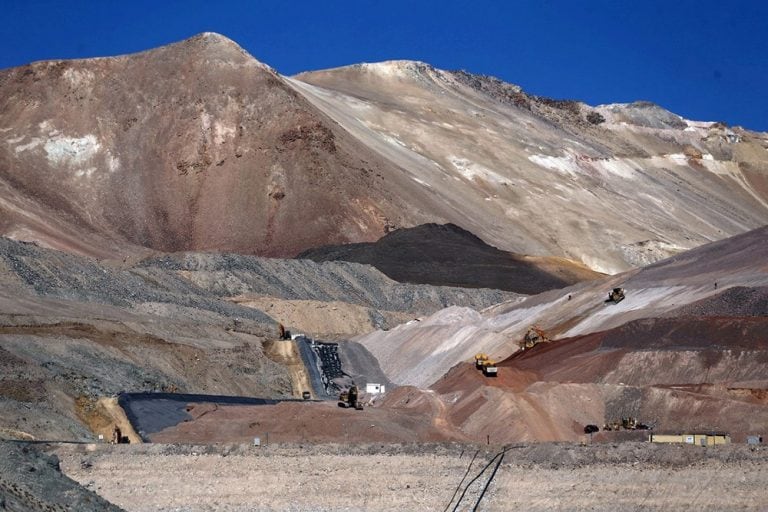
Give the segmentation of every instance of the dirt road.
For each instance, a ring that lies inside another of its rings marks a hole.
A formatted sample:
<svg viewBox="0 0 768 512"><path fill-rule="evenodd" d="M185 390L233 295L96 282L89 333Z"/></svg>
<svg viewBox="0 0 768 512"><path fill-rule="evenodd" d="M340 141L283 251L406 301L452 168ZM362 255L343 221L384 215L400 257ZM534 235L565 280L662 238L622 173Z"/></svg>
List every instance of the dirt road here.
<svg viewBox="0 0 768 512"><path fill-rule="evenodd" d="M499 448L451 444L424 444L420 445L286 445L255 448L244 445L196 446L152 445L85 448L63 447L57 450L64 473L128 511L277 510L306 511L367 510L444 510L451 500L465 474L467 483L490 461ZM710 449L628 443L619 445L581 446L557 444L524 445L508 451L478 510L574 511L669 510L766 510L768 497L764 490L768 479L768 449L750 451L745 445ZM457 510L471 510L494 467L493 463L469 489Z"/></svg>

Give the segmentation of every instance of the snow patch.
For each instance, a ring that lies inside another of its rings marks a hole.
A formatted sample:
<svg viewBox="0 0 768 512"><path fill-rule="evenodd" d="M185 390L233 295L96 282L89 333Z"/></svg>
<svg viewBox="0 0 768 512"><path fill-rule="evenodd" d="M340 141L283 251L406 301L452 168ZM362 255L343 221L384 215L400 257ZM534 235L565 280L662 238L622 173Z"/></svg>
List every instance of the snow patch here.
<svg viewBox="0 0 768 512"><path fill-rule="evenodd" d="M420 179L415 177L411 177L412 180L420 184L429 188L432 188L432 186L428 183Z"/></svg>
<svg viewBox="0 0 768 512"><path fill-rule="evenodd" d="M453 155L449 155L448 160L461 175L470 180L476 178L480 178L490 182L500 184L507 183L507 179L503 176L481 165L464 158L458 157Z"/></svg>
<svg viewBox="0 0 768 512"><path fill-rule="evenodd" d="M38 126L40 132L46 134L50 136L55 136L59 134L59 131L53 127L52 120L46 120L39 123Z"/></svg>
<svg viewBox="0 0 768 512"><path fill-rule="evenodd" d="M363 63L358 66L365 71L387 78L392 78L413 77L432 69L429 65L419 61L399 60L393 60L376 63Z"/></svg>
<svg viewBox="0 0 768 512"><path fill-rule="evenodd" d="M528 156L528 160L541 167L575 177L579 174L578 166L573 156L558 157L540 154Z"/></svg>
<svg viewBox="0 0 768 512"><path fill-rule="evenodd" d="M450 306L433 314L421 322L419 327L436 326L441 326L455 324L466 324L475 322L479 322L482 318L480 314L472 308L456 306Z"/></svg>
<svg viewBox="0 0 768 512"><path fill-rule="evenodd" d="M97 169L94 167L91 167L83 169L79 169L75 172L75 176L81 178L91 178L91 176L95 173Z"/></svg>
<svg viewBox="0 0 768 512"><path fill-rule="evenodd" d="M670 154L653 156L649 159L651 164L651 165L662 168L669 165L678 166L687 166L689 157L682 153L673 153L675 154Z"/></svg>
<svg viewBox="0 0 768 512"><path fill-rule="evenodd" d="M581 260L585 265L593 270L604 274L613 275L623 271L624 269L599 258L584 254L581 255Z"/></svg>
<svg viewBox="0 0 768 512"><path fill-rule="evenodd" d="M402 147L406 147L407 148L406 144L396 137L392 136L383 133L379 133L384 140L393 145L398 145Z"/></svg>
<svg viewBox="0 0 768 512"><path fill-rule="evenodd" d="M91 85L95 78L94 73L88 70L81 70L69 68L64 71L63 76L69 83L73 87L87 87Z"/></svg>
<svg viewBox="0 0 768 512"><path fill-rule="evenodd" d="M222 144L229 138L235 137L236 129L234 125L228 125L218 122L214 122L214 144Z"/></svg>
<svg viewBox="0 0 768 512"><path fill-rule="evenodd" d="M203 111L201 115L201 126L203 131L206 132L211 129L211 116L208 112Z"/></svg>
<svg viewBox="0 0 768 512"><path fill-rule="evenodd" d="M37 147L42 144L42 139L37 138L33 138L31 141L25 144L21 145L15 147L14 150L17 154Z"/></svg>
<svg viewBox="0 0 768 512"><path fill-rule="evenodd" d="M80 138L71 137L57 136L48 140L44 146L49 163L55 165L64 164L75 165L85 163L95 156L101 150L101 145L95 135L89 134Z"/></svg>
<svg viewBox="0 0 768 512"><path fill-rule="evenodd" d="M120 162L118 158L112 155L111 153L107 152L107 166L110 172L114 172L120 169Z"/></svg>
<svg viewBox="0 0 768 512"><path fill-rule="evenodd" d="M604 174L610 176L616 176L627 179L632 179L636 178L636 172L634 166L628 161L620 159L607 159L605 160L597 160L593 162L594 167L595 167Z"/></svg>
<svg viewBox="0 0 768 512"><path fill-rule="evenodd" d="M739 172L738 164L730 161L722 161L714 160L714 157L709 159L702 159L701 163L708 171L718 175L731 175Z"/></svg>

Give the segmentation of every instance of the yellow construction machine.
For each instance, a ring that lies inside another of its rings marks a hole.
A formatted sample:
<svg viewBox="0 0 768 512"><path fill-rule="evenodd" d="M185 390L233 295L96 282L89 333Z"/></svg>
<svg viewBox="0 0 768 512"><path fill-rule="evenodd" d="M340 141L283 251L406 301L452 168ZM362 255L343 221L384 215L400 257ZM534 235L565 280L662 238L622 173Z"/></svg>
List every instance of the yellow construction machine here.
<svg viewBox="0 0 768 512"><path fill-rule="evenodd" d="M483 353L479 353L475 355L475 364L476 368L481 370L484 376L489 377L496 377L498 372L498 368L495 361L489 358L489 356Z"/></svg>
<svg viewBox="0 0 768 512"><path fill-rule="evenodd" d="M339 399L338 406L344 408L353 408L357 410L363 410L363 403L359 399L359 391L357 385L353 385L347 390L340 393Z"/></svg>
<svg viewBox="0 0 768 512"><path fill-rule="evenodd" d="M622 301L625 297L625 292L623 288L615 288L610 292L608 294L608 299L604 302L609 303L617 303Z"/></svg>
<svg viewBox="0 0 768 512"><path fill-rule="evenodd" d="M535 325L529 328L524 337L522 341L519 342L520 349L523 350L531 349L532 348L539 343L550 341L542 329Z"/></svg>

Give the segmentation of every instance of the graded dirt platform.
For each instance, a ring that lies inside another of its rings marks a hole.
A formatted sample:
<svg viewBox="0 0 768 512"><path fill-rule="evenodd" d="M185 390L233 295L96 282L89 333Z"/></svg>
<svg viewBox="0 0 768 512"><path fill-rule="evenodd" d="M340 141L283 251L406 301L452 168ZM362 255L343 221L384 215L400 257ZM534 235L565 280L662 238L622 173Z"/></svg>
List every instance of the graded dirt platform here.
<svg viewBox="0 0 768 512"><path fill-rule="evenodd" d="M255 447L244 445L190 446L160 444L135 446L62 446L56 449L64 474L128 511L250 511L259 510L324 511L351 510L388 511L441 511L453 508L464 493L457 510L472 510L496 465L501 447L454 444L282 445ZM584 446L545 443L512 446L505 454L477 510L496 511L520 510L535 511L694 510L698 511L761 510L768 508L768 449L743 445L708 448L631 443ZM464 494L469 481L480 475Z"/></svg>

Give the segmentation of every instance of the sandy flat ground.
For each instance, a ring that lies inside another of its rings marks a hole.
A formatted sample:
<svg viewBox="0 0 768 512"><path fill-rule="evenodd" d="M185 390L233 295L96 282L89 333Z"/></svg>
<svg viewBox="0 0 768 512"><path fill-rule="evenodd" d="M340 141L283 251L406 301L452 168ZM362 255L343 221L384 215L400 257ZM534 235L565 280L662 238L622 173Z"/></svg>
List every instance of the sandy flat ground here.
<svg viewBox="0 0 768 512"><path fill-rule="evenodd" d="M364 510L444 510L451 502L450 511L456 504L453 493L461 494L467 482L479 474L456 510L472 510L495 465L480 473L500 448L453 445L423 445L287 445L256 448L244 445L196 446L169 445L62 447L57 450L64 473L114 503L130 511L237 511L266 510L317 511ZM745 445L713 449L693 447L660 447L637 442L621 445L580 446L557 444L522 445L507 452L477 510L585 510L604 511L629 510L768 510L768 450L749 451Z"/></svg>

